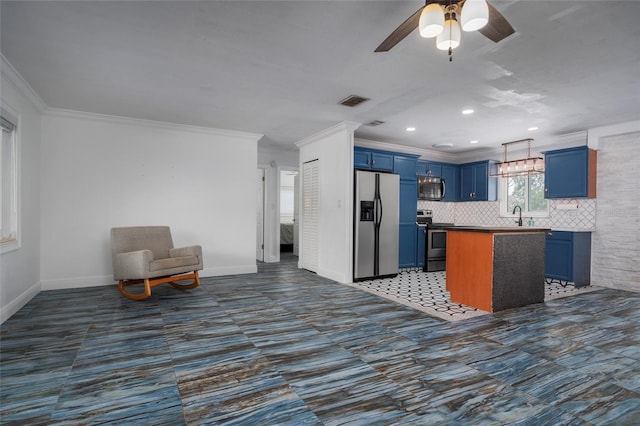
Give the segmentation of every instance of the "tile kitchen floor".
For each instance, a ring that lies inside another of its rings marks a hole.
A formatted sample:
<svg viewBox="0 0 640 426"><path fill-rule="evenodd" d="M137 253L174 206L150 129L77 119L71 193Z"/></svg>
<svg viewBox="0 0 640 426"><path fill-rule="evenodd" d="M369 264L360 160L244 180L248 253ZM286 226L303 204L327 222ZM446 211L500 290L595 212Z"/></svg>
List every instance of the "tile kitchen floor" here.
<svg viewBox="0 0 640 426"><path fill-rule="evenodd" d="M139 303L123 298L114 286L42 292L0 327L0 418L3 424L293 424L551 424L640 424L640 294L607 289L455 322L448 322L297 268L292 256L279 264L259 264L259 274L205 278L199 288L184 293L167 285L154 288L152 297Z"/></svg>

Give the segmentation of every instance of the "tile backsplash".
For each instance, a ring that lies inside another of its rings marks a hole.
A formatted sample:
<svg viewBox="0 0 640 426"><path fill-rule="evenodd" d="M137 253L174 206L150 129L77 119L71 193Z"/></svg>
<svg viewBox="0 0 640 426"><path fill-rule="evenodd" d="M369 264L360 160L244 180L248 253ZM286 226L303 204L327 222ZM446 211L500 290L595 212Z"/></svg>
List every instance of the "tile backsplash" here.
<svg viewBox="0 0 640 426"><path fill-rule="evenodd" d="M460 225L509 226L515 226L513 217L500 217L500 202L460 202L456 203L425 201L418 201L418 209L428 209L433 211L433 222L445 222ZM549 217L541 218L533 218L536 227L546 227L558 230L591 231L595 230L596 216L596 199L562 199L558 200L550 200ZM570 204L579 206L568 211L558 207L564 204ZM529 220L528 216L522 216L525 227Z"/></svg>

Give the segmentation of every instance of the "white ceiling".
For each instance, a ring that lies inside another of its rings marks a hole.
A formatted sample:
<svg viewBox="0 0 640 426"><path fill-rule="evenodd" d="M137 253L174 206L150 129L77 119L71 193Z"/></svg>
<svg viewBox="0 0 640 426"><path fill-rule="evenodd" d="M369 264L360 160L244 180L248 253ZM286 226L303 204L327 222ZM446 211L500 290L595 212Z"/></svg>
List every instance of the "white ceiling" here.
<svg viewBox="0 0 640 426"><path fill-rule="evenodd" d="M1 1L1 52L50 107L265 134L264 143L293 147L293 143L343 121L368 122L381 119L385 124L375 127L361 126L355 133L360 138L431 149L434 144L452 143L451 152L498 146L503 142L530 137L542 143L560 135L640 118L640 1L581 1L489 0L510 21L517 33L496 44L477 33L463 33L462 43L449 63L446 52L437 50L433 39L422 39L416 31L387 53L373 53L380 42L424 3L420 1L168 1L147 2L129 1ZM352 93L372 99L354 108L342 107L338 102ZM461 116L463 108L474 108L473 116ZM416 126L415 133L405 132L406 126ZM540 127L535 133L526 131L530 126Z"/></svg>

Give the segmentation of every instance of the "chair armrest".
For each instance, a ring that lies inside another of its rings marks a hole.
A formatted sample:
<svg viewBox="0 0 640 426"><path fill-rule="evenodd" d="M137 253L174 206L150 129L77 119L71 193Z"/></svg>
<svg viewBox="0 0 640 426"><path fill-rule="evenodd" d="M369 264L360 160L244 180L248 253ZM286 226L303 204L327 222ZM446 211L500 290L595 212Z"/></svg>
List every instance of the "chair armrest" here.
<svg viewBox="0 0 640 426"><path fill-rule="evenodd" d="M169 257L175 257L196 256L202 259L202 251L201 246L197 245L185 247L177 248L173 248L169 249Z"/></svg>
<svg viewBox="0 0 640 426"><path fill-rule="evenodd" d="M115 254L113 261L113 271L115 280L132 279L141 279L148 278L149 270L149 264L153 259L153 253L149 250L139 250L139 251L120 253Z"/></svg>

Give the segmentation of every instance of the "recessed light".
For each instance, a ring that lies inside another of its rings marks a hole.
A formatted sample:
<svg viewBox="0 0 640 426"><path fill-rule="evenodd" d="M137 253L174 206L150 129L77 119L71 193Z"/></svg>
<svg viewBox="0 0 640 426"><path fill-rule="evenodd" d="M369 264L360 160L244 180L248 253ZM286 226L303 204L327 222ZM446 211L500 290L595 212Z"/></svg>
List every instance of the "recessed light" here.
<svg viewBox="0 0 640 426"><path fill-rule="evenodd" d="M471 144L476 144L480 142L477 140L472 140L468 142Z"/></svg>
<svg viewBox="0 0 640 426"><path fill-rule="evenodd" d="M534 131L538 130L538 127L532 126L534 127L530 127L526 130L530 131Z"/></svg>
<svg viewBox="0 0 640 426"><path fill-rule="evenodd" d="M413 132L417 129L414 127L407 127L406 130L408 132Z"/></svg>
<svg viewBox="0 0 640 426"><path fill-rule="evenodd" d="M463 111L462 109L462 114L465 115L469 115L474 113L474 110L472 109L464 109Z"/></svg>

